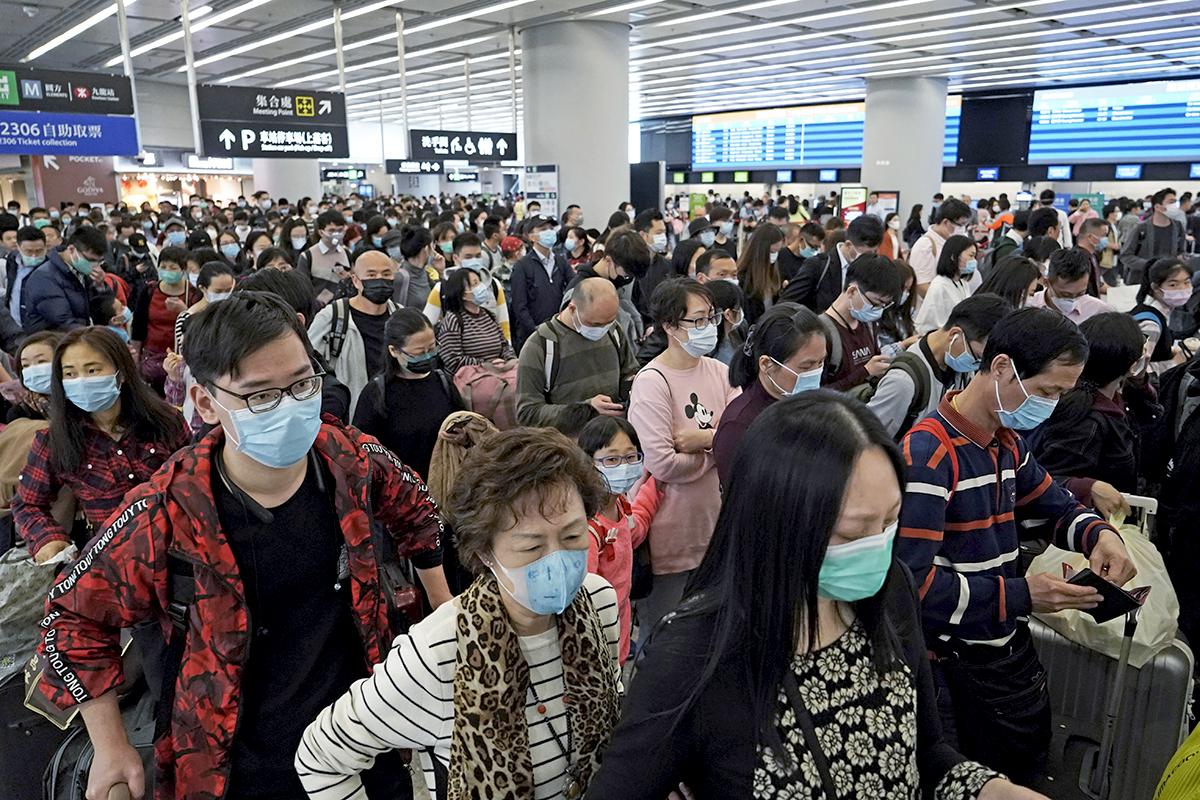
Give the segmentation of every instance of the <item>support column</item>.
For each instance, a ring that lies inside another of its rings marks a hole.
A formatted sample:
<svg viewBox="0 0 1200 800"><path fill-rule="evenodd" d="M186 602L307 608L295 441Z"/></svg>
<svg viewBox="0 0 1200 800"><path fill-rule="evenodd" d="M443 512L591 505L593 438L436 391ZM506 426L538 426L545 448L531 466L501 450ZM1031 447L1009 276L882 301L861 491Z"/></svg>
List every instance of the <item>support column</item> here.
<svg viewBox="0 0 1200 800"><path fill-rule="evenodd" d="M251 160L255 187L255 191L268 191L273 198L285 197L294 204L299 198L307 195L318 199L321 195L319 162L315 159L279 159L257 158Z"/></svg>
<svg viewBox="0 0 1200 800"><path fill-rule="evenodd" d="M872 190L899 191L899 213L904 220L915 203L924 203L927 213L932 196L940 190L942 181L947 85L946 78L926 77L866 80L866 91L862 183Z"/></svg>
<svg viewBox="0 0 1200 800"><path fill-rule="evenodd" d="M583 20L572 20L539 25L520 31L524 106L524 160L527 165L554 164L558 166L559 213L569 204L579 204L593 224L601 223L621 202L629 199L628 122L629 87L628 83L630 26L623 23ZM580 87L587 87L586 111L580 107Z"/></svg>

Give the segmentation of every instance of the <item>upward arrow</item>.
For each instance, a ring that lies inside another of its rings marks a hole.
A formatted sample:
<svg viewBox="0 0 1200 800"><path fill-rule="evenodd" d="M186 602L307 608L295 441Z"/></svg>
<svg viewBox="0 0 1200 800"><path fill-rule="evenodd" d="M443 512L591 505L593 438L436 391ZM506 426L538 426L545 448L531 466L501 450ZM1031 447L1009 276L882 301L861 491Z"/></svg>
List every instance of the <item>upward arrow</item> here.
<svg viewBox="0 0 1200 800"><path fill-rule="evenodd" d="M220 141L224 146L226 150L230 150L237 137L227 128L220 133L218 137Z"/></svg>
<svg viewBox="0 0 1200 800"><path fill-rule="evenodd" d="M327 99L320 100L318 107L318 114L326 114L331 113L332 108L331 101Z"/></svg>

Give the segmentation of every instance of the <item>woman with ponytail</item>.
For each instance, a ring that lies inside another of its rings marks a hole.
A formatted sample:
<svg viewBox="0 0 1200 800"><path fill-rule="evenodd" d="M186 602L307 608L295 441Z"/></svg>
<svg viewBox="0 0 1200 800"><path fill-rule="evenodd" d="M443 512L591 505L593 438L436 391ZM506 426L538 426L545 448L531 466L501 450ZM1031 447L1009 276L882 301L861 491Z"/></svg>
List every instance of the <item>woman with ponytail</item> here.
<svg viewBox="0 0 1200 800"><path fill-rule="evenodd" d="M1152 371L1157 375L1174 365L1174 337L1168 324L1173 311L1186 305L1193 293L1192 268L1179 258L1160 258L1149 263L1144 273L1143 281L1137 295L1137 305L1129 312L1138 325L1146 341L1145 345Z"/></svg>

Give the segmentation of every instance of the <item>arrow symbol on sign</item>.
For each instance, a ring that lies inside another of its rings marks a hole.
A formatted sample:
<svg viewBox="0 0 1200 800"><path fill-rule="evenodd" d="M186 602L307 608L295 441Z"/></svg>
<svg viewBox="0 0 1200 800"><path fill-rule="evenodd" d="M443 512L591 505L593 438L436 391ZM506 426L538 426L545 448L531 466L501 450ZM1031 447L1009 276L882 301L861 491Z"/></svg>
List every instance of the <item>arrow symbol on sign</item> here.
<svg viewBox="0 0 1200 800"><path fill-rule="evenodd" d="M318 106L318 114L326 114L331 113L332 107L331 100L325 99L321 100Z"/></svg>
<svg viewBox="0 0 1200 800"><path fill-rule="evenodd" d="M498 152L501 156L505 155L508 148L507 143L505 139L500 139L497 144L496 148Z"/></svg>
<svg viewBox="0 0 1200 800"><path fill-rule="evenodd" d="M55 170L60 170L57 160L56 156L44 156L43 160L46 167Z"/></svg>
<svg viewBox="0 0 1200 800"><path fill-rule="evenodd" d="M230 150L236 138L234 134L227 128L219 134L218 139L224 146L226 150Z"/></svg>

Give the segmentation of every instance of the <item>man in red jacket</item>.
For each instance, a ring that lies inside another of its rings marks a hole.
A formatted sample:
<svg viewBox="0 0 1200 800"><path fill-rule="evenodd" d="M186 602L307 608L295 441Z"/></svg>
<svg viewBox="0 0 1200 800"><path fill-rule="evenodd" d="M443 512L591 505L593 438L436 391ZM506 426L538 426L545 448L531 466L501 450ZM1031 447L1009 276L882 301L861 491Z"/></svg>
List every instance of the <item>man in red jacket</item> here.
<svg viewBox="0 0 1200 800"><path fill-rule="evenodd" d="M42 690L61 707L78 704L95 749L87 796L103 798L114 783L127 783L136 797L145 793L141 760L126 738L113 689L122 683L119 630L152 621L169 633L173 618L185 626L181 662L163 665L177 680L163 683L170 723L156 740L156 797L201 800L221 798L303 798L291 761L303 729L319 711L382 660L392 639L371 532L375 523L385 528L398 554L413 561L433 606L450 599L441 564L442 520L421 479L371 437L327 423L320 418L321 377L294 311L273 295L247 291L210 307L190 321L184 355L195 380L191 398L204 421L218 426L201 441L178 452L146 483L135 490L49 594L42 649L47 669ZM406 770L380 776L374 796L402 796ZM181 608L178 593L181 572L195 593Z"/></svg>

